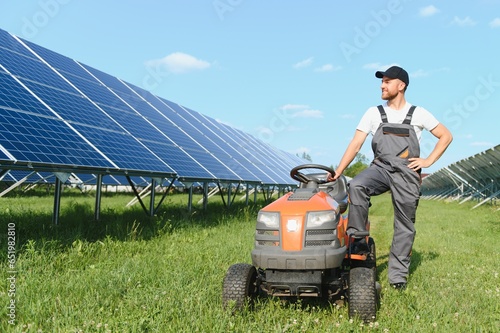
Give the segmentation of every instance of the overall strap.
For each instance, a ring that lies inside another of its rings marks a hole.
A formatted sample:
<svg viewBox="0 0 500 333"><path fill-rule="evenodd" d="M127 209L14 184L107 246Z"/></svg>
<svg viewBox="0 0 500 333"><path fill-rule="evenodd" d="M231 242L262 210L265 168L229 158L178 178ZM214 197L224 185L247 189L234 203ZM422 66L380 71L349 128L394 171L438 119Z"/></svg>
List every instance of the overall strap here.
<svg viewBox="0 0 500 333"><path fill-rule="evenodd" d="M382 105L378 105L377 107L380 113L381 117L383 123L388 123L387 116L387 114L386 114L384 109Z"/></svg>
<svg viewBox="0 0 500 333"><path fill-rule="evenodd" d="M409 110L404 121L403 120L403 124L405 124L410 125L411 123L413 113L415 110L416 106L413 105Z"/></svg>

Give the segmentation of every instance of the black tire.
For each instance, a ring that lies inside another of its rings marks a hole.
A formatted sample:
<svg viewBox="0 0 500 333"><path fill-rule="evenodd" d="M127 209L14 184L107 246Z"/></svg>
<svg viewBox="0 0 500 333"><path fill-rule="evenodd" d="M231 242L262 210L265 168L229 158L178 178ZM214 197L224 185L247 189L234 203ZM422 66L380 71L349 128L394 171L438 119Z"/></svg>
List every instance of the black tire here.
<svg viewBox="0 0 500 333"><path fill-rule="evenodd" d="M348 298L348 305L349 317L353 318L357 317L365 322L370 322L375 321L376 317L377 307L376 272L374 269L365 267L356 267L351 269L349 273Z"/></svg>
<svg viewBox="0 0 500 333"><path fill-rule="evenodd" d="M257 282L257 273L255 267L249 264L240 263L230 266L226 274L223 282L222 301L224 309L231 308L235 310L240 310L254 298L257 294L258 289Z"/></svg>

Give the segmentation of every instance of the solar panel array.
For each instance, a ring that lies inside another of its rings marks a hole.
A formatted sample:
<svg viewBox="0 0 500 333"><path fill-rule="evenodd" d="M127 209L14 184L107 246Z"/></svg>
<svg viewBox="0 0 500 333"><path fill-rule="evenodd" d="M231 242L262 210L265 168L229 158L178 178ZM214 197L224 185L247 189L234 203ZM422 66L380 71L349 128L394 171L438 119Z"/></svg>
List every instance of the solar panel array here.
<svg viewBox="0 0 500 333"><path fill-rule="evenodd" d="M242 131L219 122L212 118L157 96L145 90L98 70L20 38L0 29L0 166L2 170L10 169L44 171L56 171L161 177L176 177L180 180L247 182L274 185L290 185L295 183L289 177L290 169L305 162L298 157L275 148Z"/></svg>
<svg viewBox="0 0 500 333"><path fill-rule="evenodd" d="M500 197L500 145L496 145L495 147L454 163L431 174L423 179L422 184L422 193L424 198L437 199L452 198L455 200L467 201L475 198L484 202Z"/></svg>

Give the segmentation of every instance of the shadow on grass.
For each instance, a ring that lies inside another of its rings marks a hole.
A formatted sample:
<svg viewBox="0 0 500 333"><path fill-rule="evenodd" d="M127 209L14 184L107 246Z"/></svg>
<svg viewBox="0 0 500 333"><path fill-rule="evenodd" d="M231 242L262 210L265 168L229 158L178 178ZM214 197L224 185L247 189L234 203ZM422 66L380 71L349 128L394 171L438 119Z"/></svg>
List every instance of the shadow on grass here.
<svg viewBox="0 0 500 333"><path fill-rule="evenodd" d="M295 296L291 297L258 296L246 310L253 311L258 311L267 309L271 306L276 306L280 308L291 310L299 310L305 312L314 312L318 309L333 311L347 306L347 300L344 290L336 296L329 299L326 297L306 297L300 298Z"/></svg>
<svg viewBox="0 0 500 333"><path fill-rule="evenodd" d="M99 222L94 219L94 207L87 203L72 201L61 209L59 224L55 225L52 220L52 213L28 209L14 212L7 209L0 212L0 219L2 227L0 231L0 238L7 239L7 225L15 225L16 249L22 252L25 246L29 242L37 247L42 247L48 244L61 250L70 246L76 241L96 242L108 238L119 241L148 240L163 234L167 234L180 229L193 227L204 228L241 221L255 220L258 210L265 204L260 202L247 205L239 202L233 203L230 207L226 207L221 203L215 202L209 203L206 210L194 208L189 212L184 204L164 203L156 216L150 218L139 205L121 209L108 208L101 210ZM0 261L7 252L3 249L0 253ZM0 248L6 247L3 241Z"/></svg>
<svg viewBox="0 0 500 333"><path fill-rule="evenodd" d="M438 253L432 251L428 252L417 251L413 250L411 256L411 262L409 272L410 275L414 273L422 263L424 261L432 260L436 259L439 255ZM388 264L389 254L377 257L377 274L380 275L384 271L388 269Z"/></svg>

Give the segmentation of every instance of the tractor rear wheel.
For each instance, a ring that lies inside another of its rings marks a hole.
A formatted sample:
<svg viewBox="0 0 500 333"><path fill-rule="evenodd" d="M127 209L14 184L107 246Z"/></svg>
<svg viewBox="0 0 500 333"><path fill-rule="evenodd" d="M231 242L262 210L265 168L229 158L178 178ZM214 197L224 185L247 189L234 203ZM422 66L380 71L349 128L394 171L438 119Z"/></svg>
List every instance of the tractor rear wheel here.
<svg viewBox="0 0 500 333"><path fill-rule="evenodd" d="M348 298L348 309L350 318L358 317L365 322L370 322L376 319L377 305L376 272L374 269L366 267L356 267L351 269L349 273Z"/></svg>
<svg viewBox="0 0 500 333"><path fill-rule="evenodd" d="M240 263L230 266L225 276L223 283L222 301L224 308L232 308L235 310L240 310L254 298L257 294L258 289L257 282L257 275L256 268L250 264Z"/></svg>

